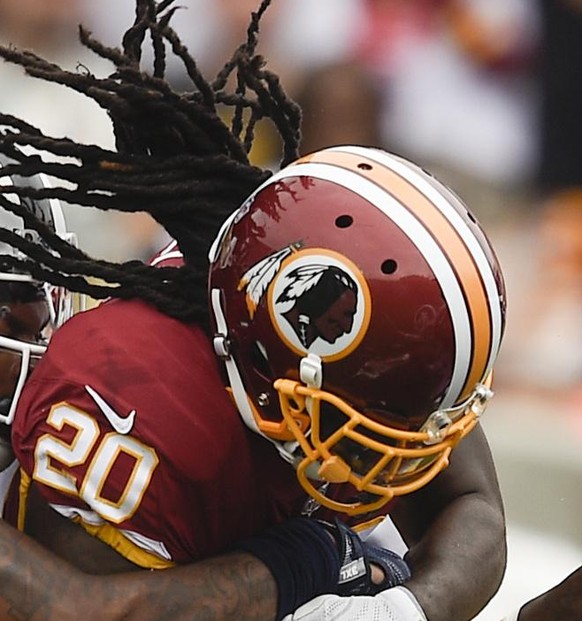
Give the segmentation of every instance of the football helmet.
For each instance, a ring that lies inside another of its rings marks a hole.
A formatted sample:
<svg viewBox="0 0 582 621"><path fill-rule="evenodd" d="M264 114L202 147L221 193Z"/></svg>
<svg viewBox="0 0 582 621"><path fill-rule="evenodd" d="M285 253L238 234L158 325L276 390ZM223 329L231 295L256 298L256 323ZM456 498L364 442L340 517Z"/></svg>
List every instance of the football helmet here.
<svg viewBox="0 0 582 621"><path fill-rule="evenodd" d="M321 505L353 516L376 510L393 497L420 489L446 467L451 449L473 428L491 396L491 372L501 343L505 322L505 290L501 269L489 241L473 215L453 192L427 172L408 160L375 148L344 146L325 149L303 157L272 176L225 222L210 251L209 294L215 333L213 346L225 365L230 391L246 425L275 444L283 457L294 465L301 485ZM331 483L350 484L355 496L346 501L334 500L321 491Z"/></svg>
<svg viewBox="0 0 582 621"><path fill-rule="evenodd" d="M0 243L0 305L45 299L49 313L49 322L35 341L16 338L5 334L0 334L0 352L11 352L19 355L19 370L13 394L0 396L0 422L10 426L13 419L19 397L34 360L40 358L45 351L48 340L53 331L72 315L76 304L79 310L83 302L75 302L73 296L66 289L35 280L30 274L6 267L3 257L25 258L18 249L7 243ZM0 153L0 226L13 232L29 241L37 243L41 241L37 231L27 226L23 218L15 214L11 209L11 205L24 207L31 214L67 242L76 245L76 236L66 230L64 217L59 201L51 198L34 199L11 192L11 188L30 187L34 189L45 189L49 183L47 177L39 173L27 178L4 173L4 168L13 162L10 158ZM8 312L10 306L3 306L0 311Z"/></svg>

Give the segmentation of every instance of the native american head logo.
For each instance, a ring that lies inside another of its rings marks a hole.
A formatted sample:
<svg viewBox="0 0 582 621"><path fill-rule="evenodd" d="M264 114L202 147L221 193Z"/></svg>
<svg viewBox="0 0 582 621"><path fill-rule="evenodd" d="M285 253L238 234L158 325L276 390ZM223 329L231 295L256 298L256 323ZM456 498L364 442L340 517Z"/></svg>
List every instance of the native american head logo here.
<svg viewBox="0 0 582 621"><path fill-rule="evenodd" d="M299 250L294 244L268 256L245 273L239 284L239 290L245 289L249 317L253 318L262 299L266 295L267 307L272 322L281 339L292 349L301 355L311 351L326 359L339 359L351 352L359 344L367 329L371 310L371 300L365 279L355 265L340 254L324 249L314 248Z"/></svg>

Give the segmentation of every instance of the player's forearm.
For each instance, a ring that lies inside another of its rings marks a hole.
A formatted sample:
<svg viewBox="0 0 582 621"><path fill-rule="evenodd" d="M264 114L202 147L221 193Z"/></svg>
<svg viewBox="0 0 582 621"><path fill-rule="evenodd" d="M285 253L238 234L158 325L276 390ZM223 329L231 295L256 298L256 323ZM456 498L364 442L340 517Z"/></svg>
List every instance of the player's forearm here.
<svg viewBox="0 0 582 621"><path fill-rule="evenodd" d="M112 605L110 614L106 617L101 616L100 621L111 621L119 619L126 621L216 621L237 619L237 621L274 621L276 612L277 596L275 581L265 566L252 555L244 553L237 553L210 559L206 561L161 572L141 572L116 576L121 582L116 581L114 577L99 577L100 587L105 590L103 597L107 599L114 593L123 608ZM131 602L126 600L129 591Z"/></svg>
<svg viewBox="0 0 582 621"><path fill-rule="evenodd" d="M429 534L417 545L412 547L406 558L411 568L413 578L405 585L414 593L430 621L467 621L473 618L498 589L504 571L506 559L505 531L502 514L477 494L469 494L458 499L446 508L431 527Z"/></svg>
<svg viewBox="0 0 582 621"><path fill-rule="evenodd" d="M504 573L506 558L505 520L502 499L490 450L482 429L478 426L454 450L448 467L427 486L418 492L403 497L395 506L392 516L410 548L407 558L412 572L412 578L406 585L416 596L430 621L469 621L483 608L499 587Z"/></svg>
<svg viewBox="0 0 582 621"><path fill-rule="evenodd" d="M15 530L5 522L0 519L0 621L25 621L29 620L64 621L72 620L77 612L75 608L75 600L71 596L80 585L76 581L76 571L28 537Z"/></svg>
<svg viewBox="0 0 582 621"><path fill-rule="evenodd" d="M193 565L157 572L138 572L105 576L90 576L75 569L5 523L0 520L0 621L119 621L217 621L235 618L239 621L274 621L277 595L274 580L265 566L253 556L243 553L219 557Z"/></svg>

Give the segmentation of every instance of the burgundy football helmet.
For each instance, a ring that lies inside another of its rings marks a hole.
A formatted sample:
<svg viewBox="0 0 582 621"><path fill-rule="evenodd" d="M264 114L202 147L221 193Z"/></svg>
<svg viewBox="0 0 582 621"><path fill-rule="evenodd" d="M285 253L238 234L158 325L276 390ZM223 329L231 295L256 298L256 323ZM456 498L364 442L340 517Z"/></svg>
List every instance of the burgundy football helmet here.
<svg viewBox="0 0 582 621"><path fill-rule="evenodd" d="M295 465L300 483L318 503L353 516L377 509L393 497L419 489L446 467L451 449L474 427L490 396L491 375L505 325L505 292L501 269L484 232L462 201L442 183L410 161L378 149L346 146L326 149L307 156L280 171L258 188L224 225L211 250L209 292L215 331L214 348L225 364L229 388L246 425L275 444L284 458ZM354 502L338 502L320 491L324 482L351 484L358 493Z"/></svg>

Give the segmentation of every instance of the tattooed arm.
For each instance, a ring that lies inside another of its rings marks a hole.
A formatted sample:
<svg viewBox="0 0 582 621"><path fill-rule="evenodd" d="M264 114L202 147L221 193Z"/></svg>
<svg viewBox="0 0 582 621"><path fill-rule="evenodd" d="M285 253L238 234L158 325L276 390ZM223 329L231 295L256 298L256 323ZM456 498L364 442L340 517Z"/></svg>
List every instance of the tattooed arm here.
<svg viewBox="0 0 582 621"><path fill-rule="evenodd" d="M274 621L277 601L276 584L266 566L248 553L235 553L192 564L154 572L142 570L119 555L111 548L50 508L32 486L26 529L33 538L19 532L0 519L0 621L76 621L81 618L85 621L216 621L235 618L241 621Z"/></svg>
<svg viewBox="0 0 582 621"><path fill-rule="evenodd" d="M241 621L272 621L275 615L277 593L274 581L267 568L254 557L243 553L222 556L187 566L156 572L135 572L104 576L89 575L79 571L6 523L0 520L0 621L76 621L81 618L87 621L206 621L235 618Z"/></svg>

